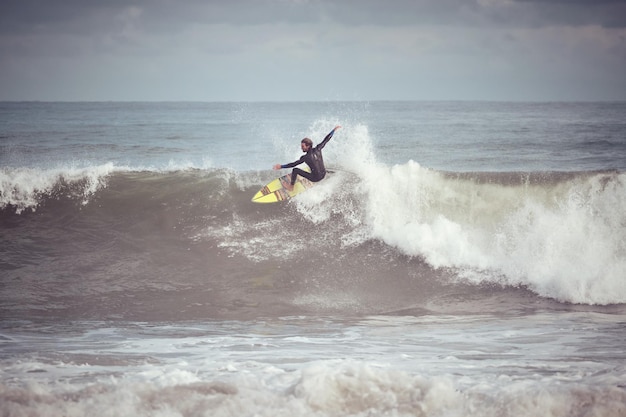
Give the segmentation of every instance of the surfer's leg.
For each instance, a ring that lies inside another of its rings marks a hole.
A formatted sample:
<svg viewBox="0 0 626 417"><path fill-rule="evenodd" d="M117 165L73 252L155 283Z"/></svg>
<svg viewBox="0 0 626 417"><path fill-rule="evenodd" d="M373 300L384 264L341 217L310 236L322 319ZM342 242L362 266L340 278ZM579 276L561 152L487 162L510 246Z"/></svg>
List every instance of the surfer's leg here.
<svg viewBox="0 0 626 417"><path fill-rule="evenodd" d="M295 184L298 175L310 180L313 181L313 174L311 173L298 168L294 168L292 172L291 178L291 182L292 188Z"/></svg>

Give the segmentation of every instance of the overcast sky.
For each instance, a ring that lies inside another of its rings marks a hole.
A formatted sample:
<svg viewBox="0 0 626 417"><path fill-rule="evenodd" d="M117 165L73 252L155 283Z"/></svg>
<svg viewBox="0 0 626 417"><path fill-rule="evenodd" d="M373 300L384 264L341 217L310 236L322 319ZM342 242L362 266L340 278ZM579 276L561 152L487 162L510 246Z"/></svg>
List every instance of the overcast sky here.
<svg viewBox="0 0 626 417"><path fill-rule="evenodd" d="M0 0L0 100L164 100L215 101L408 100L626 100L626 0Z"/></svg>

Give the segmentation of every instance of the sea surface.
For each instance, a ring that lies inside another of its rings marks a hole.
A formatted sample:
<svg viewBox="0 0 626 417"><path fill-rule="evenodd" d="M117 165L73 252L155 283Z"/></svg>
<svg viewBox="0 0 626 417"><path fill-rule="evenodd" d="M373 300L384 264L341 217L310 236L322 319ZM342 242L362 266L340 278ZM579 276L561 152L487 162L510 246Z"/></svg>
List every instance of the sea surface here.
<svg viewBox="0 0 626 417"><path fill-rule="evenodd" d="M326 102L252 103L0 102L0 416L438 416L523 417L626 416L626 102ZM308 191L285 203L262 205L249 201L256 191L281 173L270 167L298 160L303 136L318 142L336 125L342 126L323 150L329 176Z"/></svg>

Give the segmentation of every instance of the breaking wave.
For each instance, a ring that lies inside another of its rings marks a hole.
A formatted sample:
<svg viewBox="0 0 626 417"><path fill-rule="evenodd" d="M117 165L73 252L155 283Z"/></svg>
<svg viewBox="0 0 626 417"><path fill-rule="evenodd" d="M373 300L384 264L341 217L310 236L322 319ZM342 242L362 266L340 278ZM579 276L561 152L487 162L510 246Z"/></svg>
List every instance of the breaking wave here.
<svg viewBox="0 0 626 417"><path fill-rule="evenodd" d="M109 236L132 232L135 240L160 234L163 243L170 237L194 244L207 244L210 248L253 263L292 260L310 276L321 273L301 257L324 257L326 265L337 264L334 274L350 275L352 259L382 256L389 272L403 257L427 266L435 280L474 285L485 284L527 288L540 296L564 302L602 305L626 302L626 212L626 175L618 172L526 173L453 173L430 170L412 161L401 165L389 166L366 160L362 165L346 163L311 190L286 204L263 206L250 203L250 196L274 175L270 172L239 172L217 169L211 170L135 171L109 164L89 168L48 170L2 168L0 172L0 205L3 221L18 228L35 221L40 233L61 218L74 229L84 227L84 234ZM11 268L20 268L20 248L6 250ZM77 244L75 235L64 244ZM381 275L385 271L377 257Z"/></svg>

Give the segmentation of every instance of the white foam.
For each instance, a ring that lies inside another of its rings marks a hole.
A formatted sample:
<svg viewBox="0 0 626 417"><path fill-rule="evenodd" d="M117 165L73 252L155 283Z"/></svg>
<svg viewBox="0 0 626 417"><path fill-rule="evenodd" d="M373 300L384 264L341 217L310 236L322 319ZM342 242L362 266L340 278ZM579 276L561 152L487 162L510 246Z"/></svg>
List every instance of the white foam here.
<svg viewBox="0 0 626 417"><path fill-rule="evenodd" d="M452 177L423 167L413 161L390 167L376 161L366 126L351 126L341 140L333 144L334 156L341 167L356 173L361 181L354 189L353 195L361 199L359 209L335 197L329 205L328 196L321 192L300 198L298 207L301 213L313 221L326 220L333 211L342 211L353 226L353 232L345 236L345 242L352 245L373 238L381 240L409 255L424 258L433 268L454 268L460 278L476 282L497 282L509 285L524 285L543 296L574 303L605 304L626 302L626 219L626 175L617 173L572 176L569 180L533 184L522 179L516 184L507 185ZM333 184L333 191L337 192L341 185Z"/></svg>
<svg viewBox="0 0 626 417"><path fill-rule="evenodd" d="M288 229L283 227L283 222L279 219L269 220L252 224L241 220L235 212L232 220L226 224L207 227L196 235L191 238L198 241L216 237L219 241L218 247L227 249L231 254L231 256L242 255L251 260L259 262L275 257L288 259L306 246L306 241L296 236L291 236ZM266 234L266 230L276 230L275 234Z"/></svg>
<svg viewBox="0 0 626 417"><path fill-rule="evenodd" d="M455 387L450 379L443 377L429 379L410 375L406 373L350 361L336 364L326 362L306 368L302 373L301 379L293 388L295 397L304 400L311 410L333 415L364 415L394 413L401 415L408 415L417 410L428 411L436 413L447 409L458 408L463 396L456 391Z"/></svg>
<svg viewBox="0 0 626 417"><path fill-rule="evenodd" d="M510 278L528 285L540 294L575 303L604 304L626 302L626 213L623 209L626 203L625 176L612 176L607 184L605 175L597 175L589 179L564 184L562 190L555 190L554 205L548 205L530 197L503 224L497 240L492 246L497 258L494 264Z"/></svg>
<svg viewBox="0 0 626 417"><path fill-rule="evenodd" d="M556 416L564 416L584 410L586 415L610 417L623 415L626 391L618 386L585 384L564 381L558 384L516 378L506 375L490 382L449 375L435 376L421 376L390 368L385 365L351 360L328 360L310 364L300 370L288 372L271 367L227 373L220 377L195 375L166 366L128 376L101 378L98 382L82 383L76 381L34 381L16 386L0 385L0 399L3 411L9 415L110 415L161 416L200 415L233 416L249 415L270 416L318 416L333 415L356 416L386 415L407 416L512 416L521 417L543 415L549 412Z"/></svg>

